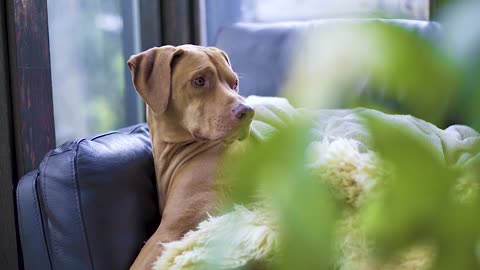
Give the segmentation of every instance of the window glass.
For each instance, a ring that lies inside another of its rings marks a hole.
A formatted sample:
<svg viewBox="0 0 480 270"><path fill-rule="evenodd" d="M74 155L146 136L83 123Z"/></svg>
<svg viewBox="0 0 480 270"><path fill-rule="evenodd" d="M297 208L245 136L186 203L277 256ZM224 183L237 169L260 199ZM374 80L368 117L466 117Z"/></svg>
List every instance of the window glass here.
<svg viewBox="0 0 480 270"><path fill-rule="evenodd" d="M126 0L48 0L49 30L55 124L57 144L61 144L67 140L88 136L136 123L143 119L142 106L133 89L126 62L129 56L139 50L137 1Z"/></svg>
<svg viewBox="0 0 480 270"><path fill-rule="evenodd" d="M429 0L315 0L232 0L228 1L220 0L206 0L207 41L206 43L212 47L215 43L216 34L221 26L232 24L236 22L266 22L315 19L338 18L367 17L376 17L427 20L429 16Z"/></svg>

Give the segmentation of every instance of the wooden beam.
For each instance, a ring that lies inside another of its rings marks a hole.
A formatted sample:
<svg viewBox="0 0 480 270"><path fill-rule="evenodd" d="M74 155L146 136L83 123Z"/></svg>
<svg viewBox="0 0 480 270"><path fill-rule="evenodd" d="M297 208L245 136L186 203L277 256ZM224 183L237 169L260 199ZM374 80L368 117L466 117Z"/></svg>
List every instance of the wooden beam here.
<svg viewBox="0 0 480 270"><path fill-rule="evenodd" d="M0 30L1 34L0 51L0 109L2 130L0 135L1 145L0 151L2 155L0 159L0 209L2 216L0 223L1 246L0 261L0 269L23 269L16 215L15 190L20 177L37 167L47 152L55 146L55 139L50 61L48 31L47 0L8 0L2 1L0 13Z"/></svg>
<svg viewBox="0 0 480 270"><path fill-rule="evenodd" d="M47 5L47 0L7 0L7 11L10 64L10 73L12 89L14 129L15 130L17 175L20 177L37 167L47 151L55 147L55 139L51 77Z"/></svg>
<svg viewBox="0 0 480 270"><path fill-rule="evenodd" d="M160 2L157 0L139 0L140 24L140 50L144 51L152 47L161 46L161 35Z"/></svg>
<svg viewBox="0 0 480 270"><path fill-rule="evenodd" d="M11 102L11 92L7 35L6 5L3 1L0 5L0 126L2 127L0 131L0 211L1 215L0 222L0 269L11 270L18 270L20 262L17 241L17 236L15 212L15 187L14 183L16 183L15 152L13 130L13 118Z"/></svg>
<svg viewBox="0 0 480 270"><path fill-rule="evenodd" d="M202 19L201 15L203 2L198 0L186 0L168 1L162 0L160 9L161 16L161 37L162 45L171 45L192 44L199 45L201 42L202 33L200 32L201 28L196 24Z"/></svg>

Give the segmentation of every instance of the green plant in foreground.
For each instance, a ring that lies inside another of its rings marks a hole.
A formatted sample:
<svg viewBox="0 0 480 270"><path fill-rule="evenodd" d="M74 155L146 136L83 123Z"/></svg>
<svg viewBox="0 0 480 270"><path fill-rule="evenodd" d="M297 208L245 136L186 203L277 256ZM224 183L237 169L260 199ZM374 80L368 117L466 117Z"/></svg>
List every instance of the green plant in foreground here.
<svg viewBox="0 0 480 270"><path fill-rule="evenodd" d="M439 159L437 155L432 150L430 142L424 141L414 134L398 129L391 123L385 122L375 118L367 117L367 122L375 142L375 147L382 159L392 165L393 172L389 180L389 184L380 197L370 203L363 214L364 222L368 235L374 241L379 255L388 256L392 255L406 247L421 243L427 243L432 246L434 261L433 269L478 269L480 265L480 259L477 253L477 248L480 238L480 197L474 181L478 181L478 173L467 188L475 194L466 201L462 199L467 191L457 189L461 177L467 177L475 172L470 169L453 169L446 166L445 161Z"/></svg>
<svg viewBox="0 0 480 270"><path fill-rule="evenodd" d="M305 150L310 142L309 130L312 126L308 120L299 121L280 131L267 142L251 146L230 165L228 177L232 185L232 203L248 204L257 201L258 194L269 199L278 217L281 234L281 245L277 261L268 268L275 269L339 269L337 260L341 260L336 248L341 240L336 231L345 212L354 211L358 217L356 224L373 248L365 253L379 261L388 261L410 248L419 245L427 246L432 269L480 269L480 168L473 166L455 166L447 162L449 157L439 156L432 146L435 142L385 120L368 114L361 114L372 139L372 150L378 154L383 169L389 172L381 180L386 184L358 209L351 209L337 200L325 185L313 180L306 166ZM480 111L479 88L480 47L478 43L461 46L439 46L399 27L373 23L367 27L343 28L323 36L327 41L323 43L315 40L307 45L298 63L286 92L293 102L316 108L335 108L339 106L362 106L375 108L390 112L405 111L441 126L448 123L452 114L464 120L478 130ZM367 70L373 92L397 101L402 107L386 107L375 101L355 96L349 92ZM480 25L469 25L471 32L480 33ZM447 25L444 36L452 37L452 31ZM451 16L457 19L466 14L461 12ZM469 9L480 8L479 3ZM460 42L469 42L464 36Z"/></svg>
<svg viewBox="0 0 480 270"><path fill-rule="evenodd" d="M305 150L311 139L308 132L309 125L306 120L299 122L282 130L267 142L251 146L244 155L236 156L231 164L227 178L232 186L232 202L246 204L254 202L260 197L268 199L279 218L282 235L280 252L277 262L271 267L275 269L326 269L333 263L334 251L334 234L337 205L325 187L316 183L305 166L306 162Z"/></svg>

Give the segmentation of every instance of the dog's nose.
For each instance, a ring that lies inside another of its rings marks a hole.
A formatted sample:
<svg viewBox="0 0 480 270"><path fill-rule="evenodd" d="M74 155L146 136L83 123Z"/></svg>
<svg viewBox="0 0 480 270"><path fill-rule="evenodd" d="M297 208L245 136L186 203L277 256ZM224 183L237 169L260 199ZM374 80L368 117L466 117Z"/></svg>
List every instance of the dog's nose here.
<svg viewBox="0 0 480 270"><path fill-rule="evenodd" d="M246 104L242 103L238 103L232 110L232 114L235 115L233 116L240 120L249 120L253 118L254 114L254 109L250 106Z"/></svg>

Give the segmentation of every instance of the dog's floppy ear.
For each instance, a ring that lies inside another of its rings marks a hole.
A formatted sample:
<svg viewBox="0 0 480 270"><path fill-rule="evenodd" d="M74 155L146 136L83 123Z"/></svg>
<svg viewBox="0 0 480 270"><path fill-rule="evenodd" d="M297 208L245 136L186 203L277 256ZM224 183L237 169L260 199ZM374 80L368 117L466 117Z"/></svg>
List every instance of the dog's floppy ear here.
<svg viewBox="0 0 480 270"><path fill-rule="evenodd" d="M228 65L231 67L231 64L227 54L222 50L215 47L209 47L207 48L213 51L219 52L225 59Z"/></svg>
<svg viewBox="0 0 480 270"><path fill-rule="evenodd" d="M140 95L152 110L157 114L166 111L171 90L171 75L172 71L171 64L174 57L183 53L183 50L172 46L165 46L152 48L144 52L131 56L128 62L135 88Z"/></svg>

